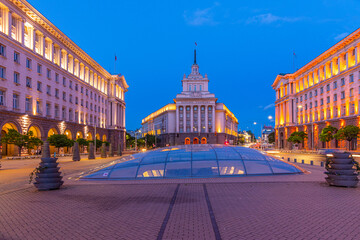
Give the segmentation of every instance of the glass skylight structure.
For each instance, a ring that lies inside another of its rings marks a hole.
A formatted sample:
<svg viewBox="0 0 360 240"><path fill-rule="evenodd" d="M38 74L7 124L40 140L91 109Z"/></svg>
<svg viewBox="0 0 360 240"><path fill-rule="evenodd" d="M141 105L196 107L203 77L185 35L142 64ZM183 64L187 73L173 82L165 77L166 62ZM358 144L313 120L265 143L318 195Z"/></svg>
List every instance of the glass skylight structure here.
<svg viewBox="0 0 360 240"><path fill-rule="evenodd" d="M110 166L83 177L83 179L94 179L115 180L138 179L163 178L198 178L239 176L260 175L293 174L303 173L300 169L276 158L263 154L256 150L248 148L233 146L205 144L199 145L185 145L163 148L151 151L125 156L117 162Z"/></svg>

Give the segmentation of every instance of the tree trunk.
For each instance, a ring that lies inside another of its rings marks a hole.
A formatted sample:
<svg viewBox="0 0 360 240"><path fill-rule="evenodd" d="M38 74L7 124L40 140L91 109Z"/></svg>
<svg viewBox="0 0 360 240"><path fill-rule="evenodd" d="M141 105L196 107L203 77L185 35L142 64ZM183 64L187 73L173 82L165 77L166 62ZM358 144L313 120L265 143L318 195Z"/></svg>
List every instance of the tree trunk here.
<svg viewBox="0 0 360 240"><path fill-rule="evenodd" d="M18 148L19 154L17 155L21 156L21 151L22 147L20 146L18 146Z"/></svg>

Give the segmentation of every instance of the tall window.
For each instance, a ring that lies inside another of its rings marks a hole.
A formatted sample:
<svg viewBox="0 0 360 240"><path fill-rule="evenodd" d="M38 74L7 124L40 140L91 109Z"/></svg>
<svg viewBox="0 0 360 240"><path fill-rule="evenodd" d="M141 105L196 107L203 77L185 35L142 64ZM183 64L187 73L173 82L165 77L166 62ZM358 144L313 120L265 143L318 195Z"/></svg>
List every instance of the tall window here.
<svg viewBox="0 0 360 240"><path fill-rule="evenodd" d="M191 91L191 85L189 85L188 89L189 87L189 91Z"/></svg>
<svg viewBox="0 0 360 240"><path fill-rule="evenodd" d="M30 77L26 77L26 87L31 88L32 86L31 82L32 82Z"/></svg>
<svg viewBox="0 0 360 240"><path fill-rule="evenodd" d="M20 53L14 51L14 62L20 64Z"/></svg>
<svg viewBox="0 0 360 240"><path fill-rule="evenodd" d="M19 109L19 95L17 94L13 94L13 109Z"/></svg>
<svg viewBox="0 0 360 240"><path fill-rule="evenodd" d="M37 91L41 92L42 90L42 83L38 81L37 84Z"/></svg>
<svg viewBox="0 0 360 240"><path fill-rule="evenodd" d="M41 100L37 100L36 103L36 111L39 115L40 114L42 113L41 109L42 107L42 106L41 102L42 104Z"/></svg>
<svg viewBox="0 0 360 240"><path fill-rule="evenodd" d="M32 67L32 60L28 58L26 60L26 68L31 69Z"/></svg>
<svg viewBox="0 0 360 240"><path fill-rule="evenodd" d="M37 72L38 74L42 74L42 66L43 65L39 64L37 66Z"/></svg>
<svg viewBox="0 0 360 240"><path fill-rule="evenodd" d="M19 84L20 84L20 77L18 72L14 72L14 83Z"/></svg>
<svg viewBox="0 0 360 240"><path fill-rule="evenodd" d="M6 55L6 49L5 45L1 44L0 45L0 56L1 56L5 57Z"/></svg>
<svg viewBox="0 0 360 240"><path fill-rule="evenodd" d="M32 101L31 97L26 97L25 102L25 111L31 111L32 106L31 108L32 103L31 105L32 102L31 99Z"/></svg>
<svg viewBox="0 0 360 240"><path fill-rule="evenodd" d="M49 116L51 115L51 107L50 103L46 103L46 115Z"/></svg>
<svg viewBox="0 0 360 240"><path fill-rule="evenodd" d="M0 67L0 78L5 79L6 79L6 68L1 66Z"/></svg>
<svg viewBox="0 0 360 240"><path fill-rule="evenodd" d="M47 78L50 79L51 79L51 70L49 69L47 69Z"/></svg>
<svg viewBox="0 0 360 240"><path fill-rule="evenodd" d="M1 90L0 91L0 106L4 106L5 104L5 91Z"/></svg>
<svg viewBox="0 0 360 240"><path fill-rule="evenodd" d="M55 117L58 118L59 116L59 106L57 105L55 105Z"/></svg>
<svg viewBox="0 0 360 240"><path fill-rule="evenodd" d="M354 81L354 77L352 73L349 77L349 83L353 83Z"/></svg>

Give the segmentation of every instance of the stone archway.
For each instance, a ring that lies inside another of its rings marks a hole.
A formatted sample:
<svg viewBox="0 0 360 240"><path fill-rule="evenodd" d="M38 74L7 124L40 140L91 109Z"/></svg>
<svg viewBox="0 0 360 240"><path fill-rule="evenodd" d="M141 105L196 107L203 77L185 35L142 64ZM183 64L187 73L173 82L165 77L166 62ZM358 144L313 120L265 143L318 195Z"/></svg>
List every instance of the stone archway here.
<svg viewBox="0 0 360 240"><path fill-rule="evenodd" d="M96 137L97 138L95 139L100 140L100 136L97 132Z"/></svg>
<svg viewBox="0 0 360 240"><path fill-rule="evenodd" d="M76 134L76 139L83 138L84 138L84 136L82 132L80 131L79 130Z"/></svg>
<svg viewBox="0 0 360 240"><path fill-rule="evenodd" d="M204 136L201 140L201 144L207 144L207 140Z"/></svg>
<svg viewBox="0 0 360 240"><path fill-rule="evenodd" d="M186 137L188 138L185 138L185 145L189 145L190 143L190 138Z"/></svg>
<svg viewBox="0 0 360 240"><path fill-rule="evenodd" d="M195 137L193 140L193 144L199 144L199 138Z"/></svg>
<svg viewBox="0 0 360 240"><path fill-rule="evenodd" d="M86 138L86 140L91 141L93 140L93 137L91 132L88 132Z"/></svg>
<svg viewBox="0 0 360 240"><path fill-rule="evenodd" d="M2 145L1 143L1 155L4 156L17 156L19 152L17 146L13 144L7 144L3 143ZM13 123L9 122L7 123L5 123L1 129L1 137L4 137L7 132L8 134L9 129L14 129L19 132L19 131L18 127Z"/></svg>
<svg viewBox="0 0 360 240"><path fill-rule="evenodd" d="M102 141L105 142L103 141L107 141L107 137L105 133L102 137Z"/></svg>
<svg viewBox="0 0 360 240"><path fill-rule="evenodd" d="M51 128L48 132L48 137L49 137L55 134L59 134L57 130L55 128ZM50 152L51 156L55 151L56 153L56 149L55 146L51 146L50 144Z"/></svg>
<svg viewBox="0 0 360 240"><path fill-rule="evenodd" d="M28 130L28 132L32 132L33 136L37 138L42 139L42 132L40 128L36 125L31 125ZM33 149L29 149L29 154L32 154L33 155L38 153L39 150L40 152L41 146L38 146Z"/></svg>
<svg viewBox="0 0 360 240"><path fill-rule="evenodd" d="M67 137L67 138L72 140L73 138L72 139L72 134L70 130L68 129L66 129L64 133Z"/></svg>

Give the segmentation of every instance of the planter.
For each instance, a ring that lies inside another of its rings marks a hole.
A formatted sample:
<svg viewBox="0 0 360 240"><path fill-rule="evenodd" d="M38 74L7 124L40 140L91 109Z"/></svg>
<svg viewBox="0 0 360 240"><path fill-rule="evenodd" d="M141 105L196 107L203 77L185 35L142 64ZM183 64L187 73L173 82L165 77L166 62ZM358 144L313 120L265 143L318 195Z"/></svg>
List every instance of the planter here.
<svg viewBox="0 0 360 240"><path fill-rule="evenodd" d="M57 173L58 172L60 168L58 167L54 168L47 168L42 170L41 173L45 173L43 174L48 173Z"/></svg>
<svg viewBox="0 0 360 240"><path fill-rule="evenodd" d="M353 160L352 158L345 159L341 158L334 158L330 161L333 163L338 164L352 164Z"/></svg>
<svg viewBox="0 0 360 240"><path fill-rule="evenodd" d="M59 172L55 172L51 173L38 173L35 175L39 178L56 178L61 177L61 173Z"/></svg>
<svg viewBox="0 0 360 240"><path fill-rule="evenodd" d="M329 173L339 175L343 175L341 174L347 175L351 175L355 173L355 169L345 170L334 169L328 168L330 169L327 169Z"/></svg>
<svg viewBox="0 0 360 240"><path fill-rule="evenodd" d="M329 185L333 186L350 187L356 187L358 183L359 180L354 181L338 180L334 180L326 178L326 180L329 184Z"/></svg>
<svg viewBox="0 0 360 240"><path fill-rule="evenodd" d="M63 183L63 181L59 181L61 182L51 183L34 183L34 185L37 189L41 191L48 190L52 190L59 189L60 187Z"/></svg>
<svg viewBox="0 0 360 240"><path fill-rule="evenodd" d="M56 168L58 165L59 164L55 162L51 163L48 163L44 162L46 163L41 162L40 165L41 167L50 168Z"/></svg>
<svg viewBox="0 0 360 240"><path fill-rule="evenodd" d="M356 181L357 179L357 175L336 175L327 173L329 179L334 180L339 180L352 181Z"/></svg>
<svg viewBox="0 0 360 240"><path fill-rule="evenodd" d="M61 175L60 177L36 177L35 180L37 183L56 183L61 181L62 179Z"/></svg>
<svg viewBox="0 0 360 240"><path fill-rule="evenodd" d="M56 163L57 159L58 158L45 158L40 160L42 161L40 162L45 163Z"/></svg>
<svg viewBox="0 0 360 240"><path fill-rule="evenodd" d="M353 169L353 164L340 164L330 163L331 170L332 169L347 170Z"/></svg>
<svg viewBox="0 0 360 240"><path fill-rule="evenodd" d="M337 152L333 152L332 154L334 157L335 158L343 158L341 159L347 158L351 158L351 154L349 153L344 152L344 153Z"/></svg>

